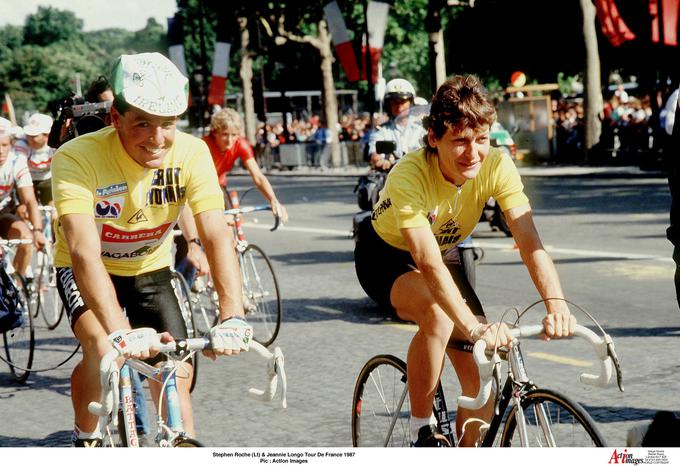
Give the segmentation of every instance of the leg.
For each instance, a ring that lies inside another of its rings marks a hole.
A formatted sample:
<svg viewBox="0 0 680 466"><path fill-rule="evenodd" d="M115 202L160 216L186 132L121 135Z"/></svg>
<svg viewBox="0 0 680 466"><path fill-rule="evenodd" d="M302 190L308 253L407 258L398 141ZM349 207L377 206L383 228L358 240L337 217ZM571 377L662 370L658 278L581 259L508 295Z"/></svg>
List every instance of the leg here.
<svg viewBox="0 0 680 466"><path fill-rule="evenodd" d="M31 262L33 251L33 244L20 244L17 248L13 264L15 270L24 278ZM33 236L26 223L16 218L15 220L10 226L7 234L9 239L32 239Z"/></svg>

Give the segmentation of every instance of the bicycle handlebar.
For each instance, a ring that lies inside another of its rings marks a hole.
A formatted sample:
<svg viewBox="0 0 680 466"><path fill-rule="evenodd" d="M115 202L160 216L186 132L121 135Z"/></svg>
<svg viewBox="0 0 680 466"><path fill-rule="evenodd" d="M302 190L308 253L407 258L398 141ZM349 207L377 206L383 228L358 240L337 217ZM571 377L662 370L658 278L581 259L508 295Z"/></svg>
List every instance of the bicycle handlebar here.
<svg viewBox="0 0 680 466"><path fill-rule="evenodd" d="M600 371L599 375L584 373L580 374L579 379L582 383L603 388L607 386L612 374L612 356L616 357L610 335L605 334L604 339L588 328L577 324L573 336L584 338L591 344L600 362ZM480 380L480 390L475 398L459 396L457 400L460 407L470 409L478 409L485 405L491 393L492 384L495 368L500 366L501 358L495 350L490 360L486 355L486 344L484 340L478 340L473 347L473 357L478 367ZM543 333L544 329L543 325L538 324L518 327L510 331L514 339L524 338L538 335ZM615 367L620 380L620 369L616 363Z"/></svg>
<svg viewBox="0 0 680 466"><path fill-rule="evenodd" d="M33 243L33 239L0 239L0 245L5 246L11 246L25 244L31 244Z"/></svg>
<svg viewBox="0 0 680 466"><path fill-rule="evenodd" d="M224 212L225 215L239 215L247 213L256 212L261 211L272 210L271 205L267 204L261 204L263 205L241 207L237 208L227 209ZM275 214L275 222L273 226L270 230L272 232L278 229L280 225L280 216Z"/></svg>
<svg viewBox="0 0 680 466"><path fill-rule="evenodd" d="M105 417L112 413L115 406L118 406L119 400L118 382L119 378L119 368L116 360L121 356L116 349L112 348L102 359L100 365L100 383L102 390L100 402L93 401L89 403L88 408L89 412L100 417ZM276 393L279 379L281 383L282 408L287 408L287 383L284 365L284 357L280 348L276 347L273 353L255 340L251 340L250 349L267 360L267 372L269 383L265 390L250 388L249 393L256 399L263 401L272 401ZM193 351L198 351L211 348L211 343L209 337L201 337L175 341L167 343L161 343L158 349L162 353L180 356Z"/></svg>

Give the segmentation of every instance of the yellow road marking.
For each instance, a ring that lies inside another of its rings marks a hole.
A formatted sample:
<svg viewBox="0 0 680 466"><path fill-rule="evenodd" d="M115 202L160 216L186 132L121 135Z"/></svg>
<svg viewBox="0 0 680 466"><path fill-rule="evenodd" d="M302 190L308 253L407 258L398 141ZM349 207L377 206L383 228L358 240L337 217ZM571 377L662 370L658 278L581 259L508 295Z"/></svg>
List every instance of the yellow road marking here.
<svg viewBox="0 0 680 466"><path fill-rule="evenodd" d="M578 359L555 355L554 354L539 352L527 352L528 356L535 357L539 359L542 359L563 364L568 365L580 367L588 367L593 366L593 362Z"/></svg>

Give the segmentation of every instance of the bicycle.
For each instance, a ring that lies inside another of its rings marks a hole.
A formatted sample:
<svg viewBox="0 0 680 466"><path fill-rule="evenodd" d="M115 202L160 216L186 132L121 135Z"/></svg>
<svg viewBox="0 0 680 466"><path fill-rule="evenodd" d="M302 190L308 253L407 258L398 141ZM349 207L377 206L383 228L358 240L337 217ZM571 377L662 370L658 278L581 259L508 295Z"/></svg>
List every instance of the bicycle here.
<svg viewBox="0 0 680 466"><path fill-rule="evenodd" d="M25 384L30 374L34 356L35 344L35 336L33 318L33 310L36 305L35 294L31 292L25 279L13 270L11 261L12 247L22 244L33 244L33 239L14 239L8 240L0 239L0 264L8 273L14 285L19 292L19 298L22 305L22 324L16 328L3 333L3 344L6 357L12 376L17 383Z"/></svg>
<svg viewBox="0 0 680 466"><path fill-rule="evenodd" d="M211 348L210 340L206 337L201 337L160 344L159 351L168 357L159 369L140 360L127 359L120 369L116 361L120 356L114 347L103 357L100 366L100 381L102 388L102 394L99 402L91 402L87 409L93 414L99 416L99 427L104 437L104 446L139 447L135 421L133 396L130 379L130 370L133 369L147 377L151 383L162 383L158 402L157 431L154 443L160 447L199 447L203 446L200 442L187 436L183 428L176 385L176 373L179 367L174 362L185 361L197 351ZM279 348L275 348L273 353L257 342L251 341L250 348L267 361L268 386L263 390L251 388L248 393L261 401L272 401L276 393L280 382L283 409L287 407L286 393L287 384L283 354ZM166 406L166 419L163 418L163 410L164 397ZM119 444L114 440L117 433Z"/></svg>
<svg viewBox="0 0 680 466"><path fill-rule="evenodd" d="M537 387L528 376L518 339L538 335L543 332L542 324L517 327L511 331L515 339L505 352L493 351L489 360L486 356L484 341L478 341L474 346L467 343L450 342L449 347L472 352L480 372L480 390L476 398L458 397L458 407L478 409L486 404L495 383L496 395L493 415L478 445L483 447L498 446L504 447L517 446L575 446L606 446L605 440L591 417L581 405L557 391ZM406 363L393 355L377 355L369 360L361 370L355 386L352 408L352 436L353 446L407 447L411 445L409 421L410 415ZM600 361L600 375L581 374L580 382L604 388L610 380L613 365L616 371L619 389L623 391L621 370L612 340L593 319L602 332L603 338L584 326L577 325L574 335L586 339L593 347ZM437 429L454 447L457 443L455 429L449 416L440 380L433 403L433 412L437 420ZM505 382L501 387L501 359L507 360L508 370Z"/></svg>
<svg viewBox="0 0 680 466"><path fill-rule="evenodd" d="M34 317L41 313L48 329L53 330L59 325L65 313L64 307L58 293L56 269L54 265L53 252L53 236L52 223L56 210L51 206L40 206L39 208L43 215L44 235L48 242L44 249L36 252L35 256L35 267L34 271L35 281L35 285L38 295L36 308L34 312Z"/></svg>
<svg viewBox="0 0 680 466"><path fill-rule="evenodd" d="M236 238L236 249L242 278L245 319L253 326L253 339L266 347L272 344L279 333L282 319L282 307L278 282L269 257L260 247L247 241L243 230L242 215L248 213L271 210L271 206L267 204L244 207L240 207L236 192L232 191L231 196L232 208L224 211L225 215L234 215L234 230ZM204 333L217 323L219 306L217 294L210 279L199 277L193 285L195 292L191 302L195 316L194 322L199 325L200 332ZM275 216L275 222L270 231L274 231L278 228L280 219Z"/></svg>

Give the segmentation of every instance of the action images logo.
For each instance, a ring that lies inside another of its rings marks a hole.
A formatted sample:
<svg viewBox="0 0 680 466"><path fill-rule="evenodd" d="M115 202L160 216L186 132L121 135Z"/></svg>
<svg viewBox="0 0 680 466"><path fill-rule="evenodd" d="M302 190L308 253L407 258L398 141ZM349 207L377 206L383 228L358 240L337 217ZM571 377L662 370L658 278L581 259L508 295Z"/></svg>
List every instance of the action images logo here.
<svg viewBox="0 0 680 466"><path fill-rule="evenodd" d="M668 464L668 459L662 450L645 450L646 456L644 457L637 457L632 453L628 453L628 449L624 449L623 452L619 452L615 448L607 464L629 464L633 465L644 464Z"/></svg>

